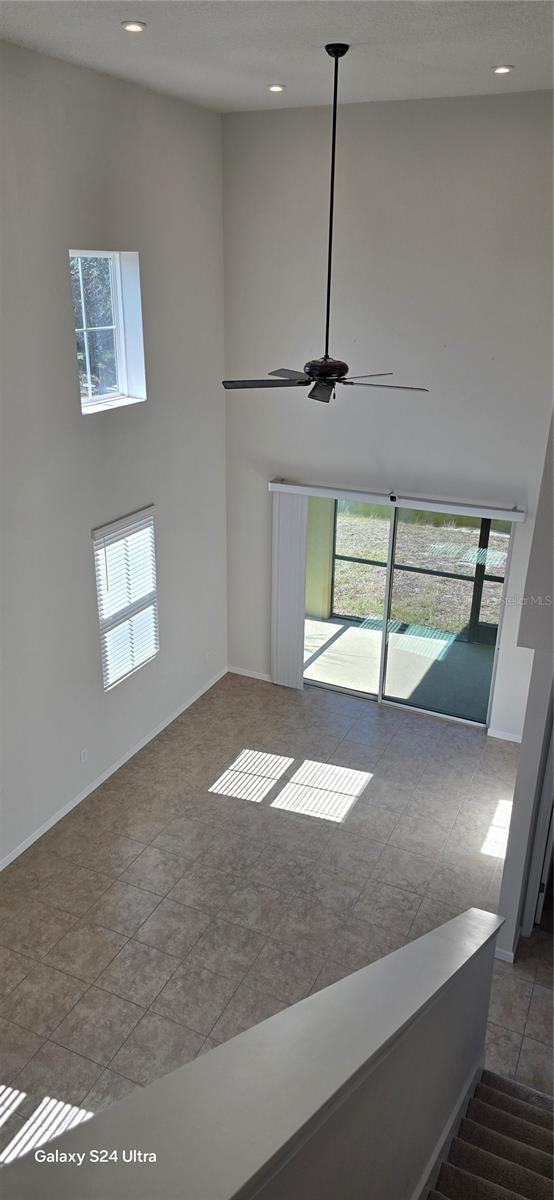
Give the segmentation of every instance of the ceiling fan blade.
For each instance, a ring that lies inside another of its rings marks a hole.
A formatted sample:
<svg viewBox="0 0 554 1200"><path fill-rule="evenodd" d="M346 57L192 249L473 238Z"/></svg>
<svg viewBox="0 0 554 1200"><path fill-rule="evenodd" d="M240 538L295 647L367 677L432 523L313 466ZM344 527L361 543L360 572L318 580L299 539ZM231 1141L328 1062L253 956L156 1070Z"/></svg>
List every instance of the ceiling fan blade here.
<svg viewBox="0 0 554 1200"><path fill-rule="evenodd" d="M348 379L351 380L362 380L366 379L377 378L387 376L391 376L394 372L387 372L383 373L376 373L358 376L349 376Z"/></svg>
<svg viewBox="0 0 554 1200"><path fill-rule="evenodd" d="M337 381L340 383L353 386L361 386L394 390L406 390L410 391L428 393L429 389L427 388L402 385L388 385L376 383L368 383L347 379Z"/></svg>
<svg viewBox="0 0 554 1200"><path fill-rule="evenodd" d="M281 368L274 371L269 372L269 375L283 378L292 379L297 381L307 383L310 381L308 376L303 372L285 368Z"/></svg>
<svg viewBox="0 0 554 1200"><path fill-rule="evenodd" d="M334 389L334 383L320 382L316 382L308 394L309 397L328 404Z"/></svg>
<svg viewBox="0 0 554 1200"><path fill-rule="evenodd" d="M222 384L225 389L245 389L305 386L311 382L308 377L303 377L299 379L284 379L280 378L276 379L272 378L241 380L223 380Z"/></svg>

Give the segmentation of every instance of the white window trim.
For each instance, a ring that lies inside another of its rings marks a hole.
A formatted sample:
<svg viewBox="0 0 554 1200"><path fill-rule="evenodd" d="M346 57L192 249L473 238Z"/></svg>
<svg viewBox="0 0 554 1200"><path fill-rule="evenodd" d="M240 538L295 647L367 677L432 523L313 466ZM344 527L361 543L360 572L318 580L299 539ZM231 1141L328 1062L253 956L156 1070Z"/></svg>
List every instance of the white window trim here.
<svg viewBox="0 0 554 1200"><path fill-rule="evenodd" d="M132 405L143 403L146 401L146 397L140 397L124 395L116 395L104 400L97 398L93 401L82 404L82 411L88 413L100 412Z"/></svg>
<svg viewBox="0 0 554 1200"><path fill-rule="evenodd" d="M130 514L91 531L93 544L98 613L101 643L101 659L104 691L108 691L138 671L157 655L160 647L159 632L159 618L157 592L157 575L155 529L155 507L151 505L143 509ZM102 596L99 581L100 554L103 548L129 534L148 527L152 528L153 554L154 588L138 600L124 606L104 619L101 614ZM155 637L155 647L151 655L110 682L107 667L106 637L110 631L137 614L150 608L154 609Z"/></svg>
<svg viewBox="0 0 554 1200"><path fill-rule="evenodd" d="M138 255L132 252L97 250L69 249L69 258L107 258L110 263L110 272L114 321L114 336L117 373L118 391L85 396L80 392L81 409L83 413L92 413L143 402L147 399L145 384L143 390L144 394L132 395L129 388L128 342L131 340L126 325L124 297L124 287L122 275L122 255L136 260L136 287L138 294L134 299L140 318L140 351L137 351L135 338L135 357L140 354L139 374L144 378L144 355ZM81 271L79 271L81 283L81 301L83 321L86 317ZM84 337L87 372L90 378L90 365L88 355L88 338ZM85 322L83 331L88 328Z"/></svg>

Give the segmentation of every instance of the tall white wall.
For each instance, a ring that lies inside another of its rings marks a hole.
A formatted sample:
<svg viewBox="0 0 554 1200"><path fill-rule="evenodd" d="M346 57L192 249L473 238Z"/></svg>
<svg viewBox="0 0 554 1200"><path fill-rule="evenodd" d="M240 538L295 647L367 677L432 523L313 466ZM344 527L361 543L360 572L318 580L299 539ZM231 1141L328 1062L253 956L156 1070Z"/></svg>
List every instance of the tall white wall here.
<svg viewBox="0 0 554 1200"><path fill-rule="evenodd" d="M221 387L223 348L223 275L220 118L215 114L65 63L6 45L1 50L1 133L3 165L2 361L3 703L4 707L3 854L9 853L209 683L226 665L226 616L224 414ZM83 417L80 410L68 270L69 247L139 251L148 395L147 403ZM156 505L161 650L157 658L108 694L103 693L90 531L94 527L152 502ZM82 747L89 751L86 765L79 762Z"/></svg>
<svg viewBox="0 0 554 1200"><path fill-rule="evenodd" d="M403 491L528 507L532 518L516 532L510 586L511 600L522 596L551 404L550 190L551 184L550 94L537 92L506 96L347 105L340 111L331 352L349 362L353 374L392 369L398 382L428 385L430 396L344 388L329 407L308 400L302 391L227 394L227 441L230 663L257 672L269 671L270 509L267 482L274 475L323 484ZM330 113L320 108L232 115L224 118L225 312L226 375L254 378L278 366L302 367L307 358L322 354ZM532 653L516 644L520 606L507 605L491 726L515 738L521 735Z"/></svg>
<svg viewBox="0 0 554 1200"><path fill-rule="evenodd" d="M552 601L553 560L553 519L552 502L553 490L552 431L551 427L538 501L537 513L525 587L525 602L520 611L519 644L531 648L533 663L525 720L523 742L519 759L499 908L506 920L497 940L500 950L511 957L517 948L529 883L529 873L537 828L537 817L547 764L547 758L552 732L552 674L553 652Z"/></svg>

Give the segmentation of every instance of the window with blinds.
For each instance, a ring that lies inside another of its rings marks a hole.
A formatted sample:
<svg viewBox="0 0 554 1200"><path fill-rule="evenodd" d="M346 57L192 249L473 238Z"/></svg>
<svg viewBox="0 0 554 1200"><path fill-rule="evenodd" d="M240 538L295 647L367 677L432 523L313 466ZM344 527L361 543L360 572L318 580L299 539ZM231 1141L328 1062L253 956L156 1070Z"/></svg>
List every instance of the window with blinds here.
<svg viewBox="0 0 554 1200"><path fill-rule="evenodd" d="M101 642L102 666L104 689L108 690L157 654L159 645L155 547L154 508L150 507L92 531Z"/></svg>

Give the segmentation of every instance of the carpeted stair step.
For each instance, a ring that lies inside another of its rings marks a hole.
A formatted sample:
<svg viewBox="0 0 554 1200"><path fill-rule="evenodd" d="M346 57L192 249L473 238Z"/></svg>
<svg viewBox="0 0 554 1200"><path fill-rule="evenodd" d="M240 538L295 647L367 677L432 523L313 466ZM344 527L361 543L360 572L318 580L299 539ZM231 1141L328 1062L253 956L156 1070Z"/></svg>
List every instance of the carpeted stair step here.
<svg viewBox="0 0 554 1200"><path fill-rule="evenodd" d="M529 1200L552 1200L552 1187L550 1181L523 1166L455 1137L451 1144L448 1161L455 1166L482 1180L487 1180Z"/></svg>
<svg viewBox="0 0 554 1200"><path fill-rule="evenodd" d="M535 1105L521 1100L507 1093L480 1083L475 1090L475 1098L545 1129L549 1131L552 1129L552 1117L549 1113Z"/></svg>
<svg viewBox="0 0 554 1200"><path fill-rule="evenodd" d="M467 1118L462 1118L458 1132L458 1137L466 1142L537 1173L547 1179L553 1179L553 1160L550 1155L536 1148Z"/></svg>
<svg viewBox="0 0 554 1200"><path fill-rule="evenodd" d="M484 1180L448 1162L442 1165L437 1182L438 1195L449 1200L522 1200L521 1193L508 1189L488 1180Z"/></svg>
<svg viewBox="0 0 554 1200"><path fill-rule="evenodd" d="M536 1148L547 1154L552 1155L554 1148L554 1139L551 1132L535 1124L500 1109L495 1106L473 1098L469 1104L466 1116L475 1122L495 1131Z"/></svg>
<svg viewBox="0 0 554 1200"><path fill-rule="evenodd" d="M482 1073L480 1082L499 1091L505 1092L515 1098L534 1105L545 1110L550 1114L554 1114L554 1102L553 1098L517 1082L499 1075L485 1068Z"/></svg>

